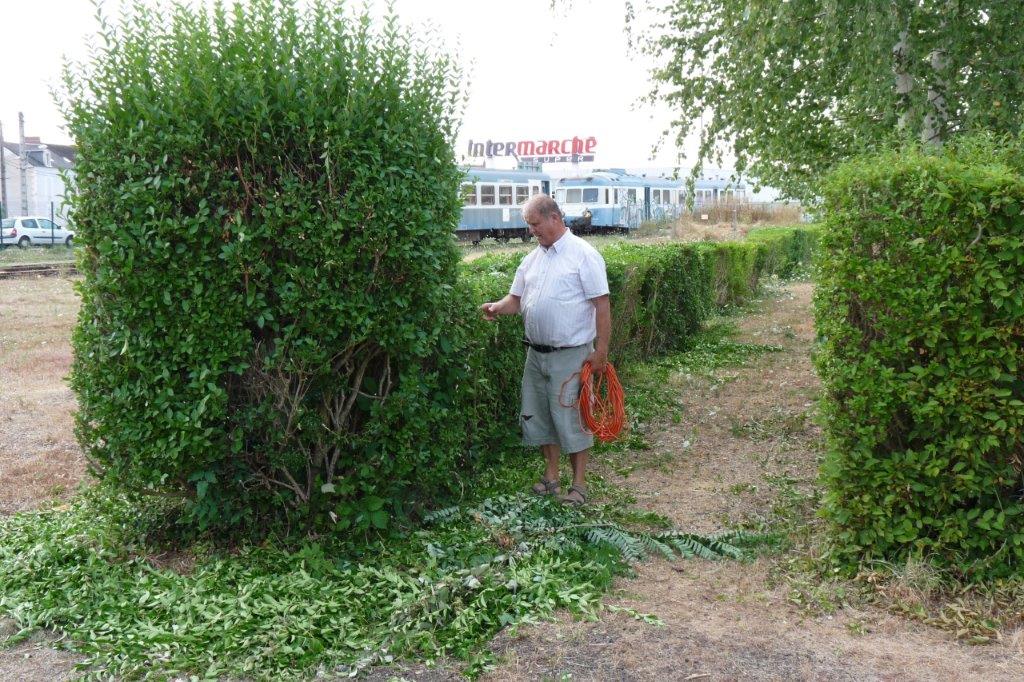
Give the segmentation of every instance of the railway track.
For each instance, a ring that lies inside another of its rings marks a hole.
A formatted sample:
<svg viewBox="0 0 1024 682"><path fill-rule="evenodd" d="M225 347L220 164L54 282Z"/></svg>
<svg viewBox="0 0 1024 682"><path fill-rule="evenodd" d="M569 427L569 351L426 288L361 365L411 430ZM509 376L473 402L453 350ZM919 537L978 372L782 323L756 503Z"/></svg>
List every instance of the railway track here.
<svg viewBox="0 0 1024 682"><path fill-rule="evenodd" d="M55 262L53 263L31 263L0 265L0 279L7 279L23 277L65 276L78 274L73 262Z"/></svg>

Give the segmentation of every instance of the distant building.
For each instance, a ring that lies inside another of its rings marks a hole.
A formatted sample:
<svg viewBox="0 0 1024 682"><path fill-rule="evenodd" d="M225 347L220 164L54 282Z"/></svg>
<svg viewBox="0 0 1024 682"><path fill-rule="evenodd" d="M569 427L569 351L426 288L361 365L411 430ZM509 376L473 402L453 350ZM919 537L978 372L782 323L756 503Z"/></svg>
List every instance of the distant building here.
<svg viewBox="0 0 1024 682"><path fill-rule="evenodd" d="M19 156L20 145L16 142L4 141L4 164L5 168L7 205L3 207L5 216L38 215L48 216L52 214L60 222L67 219L65 178L73 182L76 151L75 146L44 143L37 137L25 137L25 159ZM22 195L22 168L25 175L25 193Z"/></svg>

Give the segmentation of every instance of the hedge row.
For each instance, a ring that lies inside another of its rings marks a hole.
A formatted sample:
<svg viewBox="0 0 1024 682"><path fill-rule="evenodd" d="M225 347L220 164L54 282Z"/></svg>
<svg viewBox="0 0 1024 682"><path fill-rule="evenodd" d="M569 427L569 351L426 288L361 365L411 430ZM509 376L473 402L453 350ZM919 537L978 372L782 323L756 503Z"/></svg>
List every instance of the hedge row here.
<svg viewBox="0 0 1024 682"><path fill-rule="evenodd" d="M453 61L401 31L393 14L379 24L366 13L354 17L330 3L255 0L199 10L181 1L130 8L118 22L102 22L102 38L85 64L68 69L66 116L79 148L72 216L82 248L82 299L71 382L78 396L77 435L94 471L119 488L186 496L198 524L258 523L260 512L336 517L341 524L384 526L392 512L385 505L413 482L431 478L434 461L462 448L466 429L449 416L460 371L446 321L436 313L451 294L459 258L450 231L458 219L460 173L451 148L458 122L460 74Z"/></svg>
<svg viewBox="0 0 1024 682"><path fill-rule="evenodd" d="M810 265L817 241L817 227L806 226L789 228L766 228L752 232L746 241L678 243L660 245L612 244L601 249L607 268L611 293L613 329L609 359L618 364L685 348L706 319L724 306L740 304L756 293L760 280L769 275L791 276L800 265ZM461 313L471 318L467 349L468 375L474 377L472 392L465 409L475 415L469 425L475 435L469 440L486 452L499 449L486 445L490 439L517 435L518 396L523 357L521 320L517 317L500 319L495 323L482 322L470 305ZM461 297L476 304L505 296L523 254L487 256L463 265L460 278Z"/></svg>
<svg viewBox="0 0 1024 682"><path fill-rule="evenodd" d="M1021 502L1024 449L1024 177L984 143L932 155L913 151L863 159L839 169L825 187L827 219L823 230L816 307L817 328L824 340L816 362L825 387L824 410L828 448L823 474L827 489L824 508L832 526L837 556L852 567L864 560L900 561L915 555L978 577L1019 571L1024 559L1024 506Z"/></svg>

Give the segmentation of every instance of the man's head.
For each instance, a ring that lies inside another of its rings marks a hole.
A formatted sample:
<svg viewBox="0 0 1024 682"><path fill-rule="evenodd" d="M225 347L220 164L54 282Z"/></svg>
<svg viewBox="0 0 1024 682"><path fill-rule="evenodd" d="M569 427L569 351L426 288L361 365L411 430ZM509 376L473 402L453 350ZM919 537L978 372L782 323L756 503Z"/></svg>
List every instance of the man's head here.
<svg viewBox="0 0 1024 682"><path fill-rule="evenodd" d="M563 235L567 229L564 224L561 212L556 202L549 196L545 194L537 194L530 198L523 206L522 213L524 221L528 224L530 233L536 236L541 246L549 247Z"/></svg>

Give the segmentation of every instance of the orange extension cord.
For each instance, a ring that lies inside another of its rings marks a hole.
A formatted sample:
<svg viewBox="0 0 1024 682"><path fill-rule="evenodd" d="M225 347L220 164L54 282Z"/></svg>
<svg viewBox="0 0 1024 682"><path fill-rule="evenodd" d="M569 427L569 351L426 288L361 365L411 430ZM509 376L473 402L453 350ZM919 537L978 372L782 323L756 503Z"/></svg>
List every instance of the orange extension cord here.
<svg viewBox="0 0 1024 682"><path fill-rule="evenodd" d="M565 407L572 407L578 405L583 425L602 442L610 442L620 435L626 420L623 389L612 364L607 362L604 374L599 374L595 383L593 379L590 363L586 362L579 373L581 386L580 394L577 400L567 405L562 402L560 391L559 402ZM578 373L574 373L561 387L561 391Z"/></svg>

